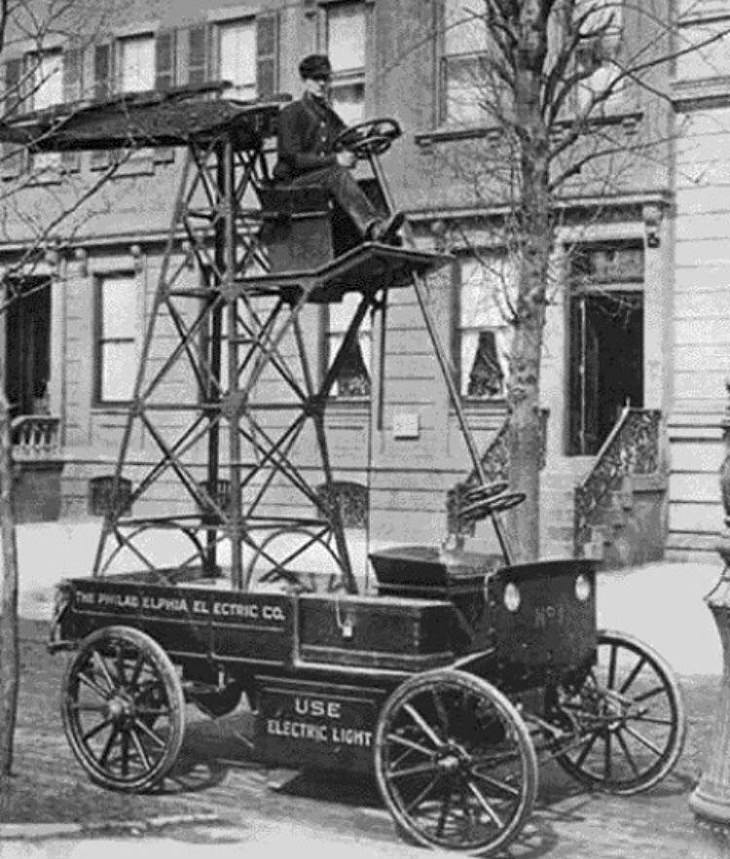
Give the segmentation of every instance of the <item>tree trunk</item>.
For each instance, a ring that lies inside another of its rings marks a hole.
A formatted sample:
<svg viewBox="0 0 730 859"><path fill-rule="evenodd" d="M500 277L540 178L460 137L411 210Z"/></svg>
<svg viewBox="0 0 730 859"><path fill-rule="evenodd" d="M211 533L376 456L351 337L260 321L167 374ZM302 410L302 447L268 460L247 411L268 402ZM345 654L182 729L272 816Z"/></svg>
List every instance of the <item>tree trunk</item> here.
<svg viewBox="0 0 730 859"><path fill-rule="evenodd" d="M537 559L540 548L540 515L539 502L540 490L541 426L539 396L539 374L542 333L537 327L522 325L514 331L512 367L509 397L509 421L510 489L525 493L525 500L510 517L510 530L513 559L518 562L525 562Z"/></svg>
<svg viewBox="0 0 730 859"><path fill-rule="evenodd" d="M18 587L17 551L15 527L11 503L12 493L12 461L8 406L4 391L4 368L0 368L0 537L2 541L3 576L0 627L0 811L2 807L2 797L7 795L7 780L11 774L13 751L13 742L16 719L19 682Z"/></svg>
<svg viewBox="0 0 730 859"><path fill-rule="evenodd" d="M541 20L541 6L534 2L525 2L520 11L520 45L516 53L515 108L520 167L519 184L518 233L513 240L519 261L516 312L511 353L507 400L509 415L510 484L512 489L525 494L525 500L510 517L513 554L516 561L530 561L538 558L540 545L539 520L540 463L541 459L540 372L549 261L552 248L549 183L549 138L541 106L542 70L547 46L545 28Z"/></svg>

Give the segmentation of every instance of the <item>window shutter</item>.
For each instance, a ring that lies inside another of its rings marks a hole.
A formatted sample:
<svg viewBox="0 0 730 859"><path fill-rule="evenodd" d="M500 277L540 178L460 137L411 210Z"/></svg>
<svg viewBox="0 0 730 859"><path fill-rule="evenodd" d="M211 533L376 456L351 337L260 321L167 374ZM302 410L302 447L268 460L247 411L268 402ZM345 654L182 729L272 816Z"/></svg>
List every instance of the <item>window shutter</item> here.
<svg viewBox="0 0 730 859"><path fill-rule="evenodd" d="M66 104L80 101L82 94L82 73L83 53L82 49L76 48L66 49L63 55L63 100ZM76 151L61 152L61 166L64 171L78 171L80 167L80 152Z"/></svg>
<svg viewBox="0 0 730 859"><path fill-rule="evenodd" d="M187 33L188 38L187 67L187 83L192 84L198 84L206 82L208 78L208 30L206 25L199 25L188 28Z"/></svg>
<svg viewBox="0 0 730 859"><path fill-rule="evenodd" d="M94 67L93 96L95 100L106 100L112 95L112 47L110 43L94 46ZM110 150L93 150L90 155L90 166L92 170L106 169L110 161Z"/></svg>
<svg viewBox="0 0 730 859"><path fill-rule="evenodd" d="M155 42L155 71L156 75L155 84L156 89L162 91L169 89L175 85L176 81L175 69L176 63L176 30L169 30L157 34Z"/></svg>
<svg viewBox="0 0 730 859"><path fill-rule="evenodd" d="M177 34L174 30L163 31L157 34L155 42L155 89L163 92L170 89L176 85L177 47ZM155 147L153 153L154 163L167 163L174 160L174 147Z"/></svg>
<svg viewBox="0 0 730 859"><path fill-rule="evenodd" d="M94 98L100 100L106 100L112 95L112 61L111 44L106 44L96 45L94 49Z"/></svg>
<svg viewBox="0 0 730 859"><path fill-rule="evenodd" d="M278 18L277 13L257 16L256 21L257 80L257 98L268 98L278 91Z"/></svg>
<svg viewBox="0 0 730 859"><path fill-rule="evenodd" d="M4 111L6 117L10 118L22 112L21 104L22 100L20 91L22 84L23 62L22 58L7 61L4 65L4 80L5 88ZM2 178L12 178L18 176L23 170L25 162L25 151L24 147L5 142L2 146Z"/></svg>

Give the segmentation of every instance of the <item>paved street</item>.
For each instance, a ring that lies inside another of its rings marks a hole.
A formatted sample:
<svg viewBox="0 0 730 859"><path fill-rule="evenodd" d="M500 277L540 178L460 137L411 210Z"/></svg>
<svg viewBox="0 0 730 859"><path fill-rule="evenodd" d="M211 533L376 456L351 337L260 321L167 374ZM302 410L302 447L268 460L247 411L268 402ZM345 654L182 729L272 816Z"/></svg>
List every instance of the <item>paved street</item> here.
<svg viewBox="0 0 730 859"><path fill-rule="evenodd" d="M45 654L45 623L24 619L22 692L13 787L0 808L0 858L115 856L159 857L161 851L184 851L185 857L250 855L265 857L297 852L357 857L426 855L400 841L372 785L271 772L247 760L238 736L248 715L241 711L214 722L197 717L189 727L179 765L161 792L151 796L130 796L102 791L90 784L74 759L63 734L57 700L65 657ZM635 571L601 575L598 598L601 624L636 634L655 646L682 676L689 717L688 747L675 773L649 795L625 799L583 793L551 763L541 770L541 791L537 812L510 856L554 859L688 857L707 859L730 857L730 842L722 834L697 826L686 802L708 749L721 662L717 632L702 599L718 578L719 562L703 564L653 564ZM47 618L53 583L62 575L87 573L95 543L96 522L75 528L65 524L19 528L22 614ZM43 829L26 826L29 822L47 824ZM59 823L74 831L64 836Z"/></svg>
<svg viewBox="0 0 730 859"><path fill-rule="evenodd" d="M190 727L179 766L161 794L145 797L104 792L89 783L72 757L63 735L54 700L62 664L42 656L41 626L24 624L26 670L18 738L15 820L36 816L46 827L0 827L3 836L25 834L25 839L0 837L0 859L128 857L133 849L136 859L157 859L161 854L220 859L241 855L268 859L296 850L301 855L364 857L422 857L427 854L400 841L371 784L301 776L287 782L287 773L266 770L247 761L235 735L246 715L238 712L215 723L201 720ZM687 749L675 773L650 794L626 799L583 793L553 764L541 769L541 792L536 814L509 855L517 859L620 859L661 859L686 856L714 859L730 856L726 837L696 825L687 805L688 794L696 780L708 739L718 678L694 676L682 679L690 719ZM87 832L54 838L54 824L82 821ZM175 824L174 815L191 822Z"/></svg>

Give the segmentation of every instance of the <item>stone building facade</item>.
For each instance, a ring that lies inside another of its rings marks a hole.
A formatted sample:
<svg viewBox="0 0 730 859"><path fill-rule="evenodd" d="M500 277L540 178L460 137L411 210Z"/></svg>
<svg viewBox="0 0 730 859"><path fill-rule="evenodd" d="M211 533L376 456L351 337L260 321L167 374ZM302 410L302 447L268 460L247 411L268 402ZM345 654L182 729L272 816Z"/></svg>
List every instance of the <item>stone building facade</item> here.
<svg viewBox="0 0 730 859"><path fill-rule="evenodd" d="M723 156L728 127L727 51L721 42L650 72L647 87L626 83L607 103L596 128L626 150L599 171L568 184L560 201L543 364L542 396L546 417L542 537L544 555L558 555L581 551L624 565L660 555L665 547L682 554L708 550L721 519L715 474L721 458L719 430L728 366L728 231L723 192L729 173ZM71 43L64 37L38 45L14 39L4 52L6 93L33 67L36 85L26 104L38 109L63 101L218 80L230 80L229 96L246 99L278 92L299 93L297 62L308 51L327 51L334 65L333 103L348 123L375 116L396 116L405 132L383 160L397 202L407 211L420 246L451 250L454 261L430 280L430 298L478 444L497 457L504 411L506 325L503 302L511 271L498 236L506 205L475 168L491 146L499 147L499 131L480 124L472 75L486 46L470 22L455 24L464 0L349 0L157 2L125 3L90 38ZM99 478L111 473L159 268L182 158L179 149L138 150L76 215L72 237L54 245L26 279L33 298L15 305L7 321L8 395L16 416L53 418L59 444L45 464L56 477L45 485L58 501L49 515L86 516L99 512ZM467 454L412 294L403 289L392 295L384 336L377 317L365 324L348 373L339 379L327 413L338 480L354 485L351 523L379 542L436 542L446 529L446 494L468 472ZM2 166L6 190L29 174L35 178L7 208L0 264L13 265L27 245L30 227L100 177L115 153L23 155L6 150ZM695 2L671 33L654 33L627 8L616 18L614 38L629 54L651 43L668 52L730 19L730 2ZM310 312L310 336L324 368L349 311L346 302ZM27 464L27 492L37 498L40 477ZM599 66L586 87L600 87L606 70ZM163 493L152 501L162 506L176 503ZM138 438L140 462L148 454Z"/></svg>

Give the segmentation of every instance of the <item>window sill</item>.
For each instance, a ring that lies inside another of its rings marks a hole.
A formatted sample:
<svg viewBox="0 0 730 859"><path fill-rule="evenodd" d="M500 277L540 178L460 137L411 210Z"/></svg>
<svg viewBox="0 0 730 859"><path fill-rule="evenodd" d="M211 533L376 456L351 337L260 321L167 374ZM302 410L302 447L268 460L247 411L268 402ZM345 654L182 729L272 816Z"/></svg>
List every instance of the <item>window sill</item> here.
<svg viewBox="0 0 730 859"><path fill-rule="evenodd" d="M31 174L29 177L29 186L33 187L55 185L59 185L63 180L64 176L60 171L38 172L36 175L31 168Z"/></svg>
<svg viewBox="0 0 730 859"><path fill-rule="evenodd" d="M112 180L122 178L140 176L153 176L155 172L155 165L154 152L144 152L140 151L128 157L122 156L117 167L109 178ZM92 172L100 172L109 170L115 157L114 151L110 149L108 158L95 162L91 161L89 168Z"/></svg>
<svg viewBox="0 0 730 859"><path fill-rule="evenodd" d="M132 155L128 158L122 161L111 178L116 178L140 176L150 176L154 175L155 171L154 159L152 154L139 152Z"/></svg>
<svg viewBox="0 0 730 859"><path fill-rule="evenodd" d="M730 76L725 75L709 78L676 80L672 85L671 103L675 110L681 112L686 112L704 108L727 107L730 103Z"/></svg>
<svg viewBox="0 0 730 859"><path fill-rule="evenodd" d="M487 398L479 398L461 397L460 401L462 409L466 412L502 412L506 406L506 397L503 395ZM453 406L450 411L455 414Z"/></svg>
<svg viewBox="0 0 730 859"><path fill-rule="evenodd" d="M430 131L418 132L414 135L414 141L419 147L426 148L436 143L444 143L465 140L491 137L496 139L501 136L501 128L494 126L470 126L466 127L446 126L441 126Z"/></svg>
<svg viewBox="0 0 730 859"><path fill-rule="evenodd" d="M96 400L91 406L91 413L101 415L108 416L110 411L113 412L117 412L121 415L123 410L128 411L132 406L132 401L100 401Z"/></svg>
<svg viewBox="0 0 730 859"><path fill-rule="evenodd" d="M367 411L370 407L370 397L340 397L330 396L327 401L327 410L330 411L340 409L345 410L349 412L359 410Z"/></svg>
<svg viewBox="0 0 730 859"><path fill-rule="evenodd" d="M417 146L426 149L435 144L483 138L495 141L502 137L502 129L498 126L470 126L466 127L442 126L430 131L418 132L414 134L414 140ZM596 128L601 127L623 125L629 130L633 130L643 117L643 110L620 108L616 107L606 114L593 116L589 120L589 125ZM569 117L555 124L556 130L564 130L569 128L572 123L573 119Z"/></svg>
<svg viewBox="0 0 730 859"><path fill-rule="evenodd" d="M477 399L461 397L460 401L462 410L466 417L472 430L481 431L498 429L504 422L507 406L505 396L486 399ZM457 417L455 409L450 403L449 410L450 421L456 421Z"/></svg>

